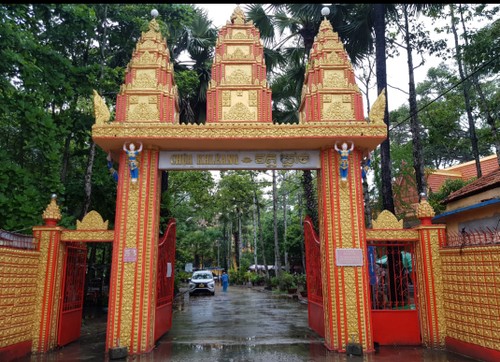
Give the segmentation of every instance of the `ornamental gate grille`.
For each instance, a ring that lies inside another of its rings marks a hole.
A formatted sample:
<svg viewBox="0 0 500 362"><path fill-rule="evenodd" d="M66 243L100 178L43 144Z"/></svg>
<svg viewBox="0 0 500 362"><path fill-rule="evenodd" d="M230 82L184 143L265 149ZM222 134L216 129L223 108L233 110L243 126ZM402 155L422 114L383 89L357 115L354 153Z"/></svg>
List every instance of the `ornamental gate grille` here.
<svg viewBox="0 0 500 362"><path fill-rule="evenodd" d="M64 266L64 274L62 288L62 300L60 312L58 331L58 346L63 346L78 339L80 335L81 328L84 297L84 290L86 271L87 248L85 244L68 243L66 247Z"/></svg>
<svg viewBox="0 0 500 362"><path fill-rule="evenodd" d="M368 269L370 289L373 336L374 342L380 345L422 345L422 339L420 329L418 290L415 268L416 263L415 250L417 240L407 239L401 240L384 233L384 229L367 230ZM399 230L402 236L407 232L411 234L413 230Z"/></svg>
<svg viewBox="0 0 500 362"><path fill-rule="evenodd" d="M304 223L304 231L306 255L306 279L308 294L308 314L309 326L322 337L325 337L324 320L324 313L321 274L320 242L318 236L313 227L312 221L310 217L306 216Z"/></svg>
<svg viewBox="0 0 500 362"><path fill-rule="evenodd" d="M174 271L175 259L176 237L176 224L174 219L171 219L168 225L164 236L159 242L157 280L157 295L155 321L155 325L154 340L156 341L172 327L172 310L174 294Z"/></svg>

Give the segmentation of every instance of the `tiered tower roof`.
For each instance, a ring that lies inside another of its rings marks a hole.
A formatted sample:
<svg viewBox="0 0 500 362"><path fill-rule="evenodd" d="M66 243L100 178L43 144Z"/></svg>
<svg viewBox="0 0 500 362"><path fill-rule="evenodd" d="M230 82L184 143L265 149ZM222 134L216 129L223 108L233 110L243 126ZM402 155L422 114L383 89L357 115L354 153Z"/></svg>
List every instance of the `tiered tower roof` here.
<svg viewBox="0 0 500 362"><path fill-rule="evenodd" d="M227 24L220 29L216 45L214 61L212 67L211 79L207 93L207 123L220 122L257 122L268 123L272 122L271 107L271 91L267 84L263 47L261 43L259 30L255 27L251 21L246 21L244 13L238 5Z"/></svg>
<svg viewBox="0 0 500 362"><path fill-rule="evenodd" d="M200 150L294 150L331 148L337 141L349 140L353 142L358 150L371 151L386 138L387 128L383 120L385 105L385 97L382 93L375 103L367 119L363 118L362 99L355 81L353 70L343 46L328 20L323 20L311 52L305 79L299 124L276 124L272 122L271 105L271 91L267 83L263 50L259 30L247 19L238 5L227 24L220 29L212 70L212 76L207 93L207 119L205 124L180 124L177 94L168 48L159 31L158 25L154 19L149 23L149 30L142 34L126 72L125 81L117 98L116 115L114 122L101 121L107 117L98 117L92 129L93 139L105 152L121 153L124 142L141 142L146 149L195 151Z"/></svg>
<svg viewBox="0 0 500 362"><path fill-rule="evenodd" d="M166 42L160 32L159 26L154 17L149 23L149 30L142 34L133 53L132 58L126 69L125 82L121 87L117 99L115 122L138 123L165 122L179 123L179 109L177 88L175 84L173 73L173 66L170 60L170 55Z"/></svg>

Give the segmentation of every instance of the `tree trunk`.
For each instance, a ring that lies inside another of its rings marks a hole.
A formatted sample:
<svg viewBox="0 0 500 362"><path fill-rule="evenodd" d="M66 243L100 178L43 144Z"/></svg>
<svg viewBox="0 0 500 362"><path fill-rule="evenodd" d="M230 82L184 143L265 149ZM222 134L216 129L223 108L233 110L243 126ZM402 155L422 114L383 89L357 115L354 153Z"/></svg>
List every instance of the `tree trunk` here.
<svg viewBox="0 0 500 362"><path fill-rule="evenodd" d="M82 219L86 215L90 207L91 202L92 184L92 179L93 167L96 149L96 145L93 141L90 146L89 152L89 156L85 176L85 181L84 185L85 197L84 203L81 215Z"/></svg>
<svg viewBox="0 0 500 362"><path fill-rule="evenodd" d="M392 184L392 178L390 152L389 122L388 103L387 77L386 70L386 52L385 29L385 4L373 4L374 16L374 27L376 39L376 64L377 90L379 95L385 88L386 100L386 105L384 117L384 121L387 131L387 139L380 145L381 163L382 198L383 208L395 214Z"/></svg>
<svg viewBox="0 0 500 362"><path fill-rule="evenodd" d="M463 83L463 90L465 106L469 125L469 136L471 141L472 153L475 161L476 167L477 178L480 178L482 175L479 152L478 145L478 141L476 133L475 124L471 106L469 90L470 90L470 84L468 80L466 80L467 75L465 74L458 37L456 26L456 19L454 15L454 5L450 3L451 26L454 37L456 53L456 59L461 80Z"/></svg>
<svg viewBox="0 0 500 362"><path fill-rule="evenodd" d="M409 93L410 119L410 126L412 134L413 154L413 165L415 172L416 182L419 199L420 201L420 195L424 194L427 195L427 189L425 177L423 150L421 140L421 128L418 113L415 85L414 69L413 65L412 48L410 37L409 21L408 16L408 4L403 4L404 19L405 25L405 40L407 53L407 57L409 80Z"/></svg>
<svg viewBox="0 0 500 362"><path fill-rule="evenodd" d="M496 124L495 120L492 115L492 111L488 101L487 101L483 91L480 83L476 74L472 75L471 80L478 95L480 100L479 105L481 112L485 114L487 122L490 127L493 140L495 146L498 166L500 166L500 136ZM468 33L466 27L466 22L463 16L462 5L459 5L462 28L463 28L463 38L466 46L469 46Z"/></svg>
<svg viewBox="0 0 500 362"><path fill-rule="evenodd" d="M284 226L283 243L285 251L285 270L290 273L290 266L288 250L287 237L287 200L286 189L283 195L283 206ZM286 170L284 176L284 182L286 175Z"/></svg>
<svg viewBox="0 0 500 362"><path fill-rule="evenodd" d="M254 246L254 264L256 268L256 272L258 271L257 267L258 263L257 252L257 220L256 213L257 205L255 193L254 191L253 200L253 205L254 203L252 210L253 222L253 226Z"/></svg>
<svg viewBox="0 0 500 362"><path fill-rule="evenodd" d="M279 245L278 237L277 214L277 196L276 175L276 171L272 169L273 201L273 206L274 236L274 240L275 270L275 274L278 278L281 272L281 265Z"/></svg>
<svg viewBox="0 0 500 362"><path fill-rule="evenodd" d="M318 209L317 201L312 182L312 170L303 170L302 184L306 201L306 214L310 216L314 227L315 231L318 232L319 225L318 220L318 212L317 207Z"/></svg>
<svg viewBox="0 0 500 362"><path fill-rule="evenodd" d="M372 225L372 212L370 202L369 187L367 179L367 173L370 166L371 158L370 160L371 154L369 154L363 161L362 166L364 171L362 180L363 192L364 202L365 226L370 229Z"/></svg>

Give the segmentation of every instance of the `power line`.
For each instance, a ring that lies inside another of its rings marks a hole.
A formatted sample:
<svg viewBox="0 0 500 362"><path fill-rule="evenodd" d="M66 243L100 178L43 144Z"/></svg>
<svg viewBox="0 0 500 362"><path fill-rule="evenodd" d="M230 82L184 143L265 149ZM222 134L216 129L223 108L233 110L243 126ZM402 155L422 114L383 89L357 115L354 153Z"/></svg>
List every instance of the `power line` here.
<svg viewBox="0 0 500 362"><path fill-rule="evenodd" d="M451 87L450 88L439 95L434 99L417 110L415 113L411 114L406 118L389 129L389 132L393 130L394 128L399 126L409 120L413 115L417 114L448 93L460 85L478 72L482 69L487 66L491 63L498 58L498 54L497 56L493 58L479 67L477 69L462 80Z"/></svg>

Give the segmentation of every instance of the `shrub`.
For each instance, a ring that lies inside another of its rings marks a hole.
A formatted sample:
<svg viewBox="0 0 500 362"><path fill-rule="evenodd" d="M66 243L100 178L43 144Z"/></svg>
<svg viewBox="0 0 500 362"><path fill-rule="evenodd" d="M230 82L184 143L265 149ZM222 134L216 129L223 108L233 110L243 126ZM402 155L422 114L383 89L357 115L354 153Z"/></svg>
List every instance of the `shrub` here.
<svg viewBox="0 0 500 362"><path fill-rule="evenodd" d="M294 275L293 275L288 272L281 272L278 278L279 280L279 289L282 290L287 291L288 289L297 288L297 287Z"/></svg>

